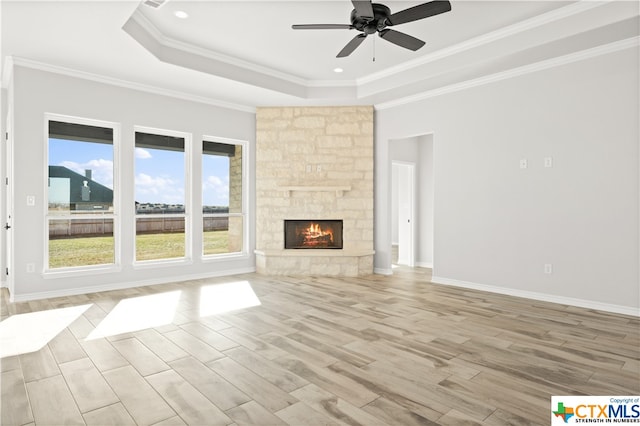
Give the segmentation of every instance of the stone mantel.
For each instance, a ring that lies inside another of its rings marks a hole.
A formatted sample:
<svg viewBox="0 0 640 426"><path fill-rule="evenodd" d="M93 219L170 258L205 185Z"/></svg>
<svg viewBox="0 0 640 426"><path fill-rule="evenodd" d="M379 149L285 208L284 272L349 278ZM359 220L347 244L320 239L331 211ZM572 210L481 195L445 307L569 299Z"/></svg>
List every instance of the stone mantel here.
<svg viewBox="0 0 640 426"><path fill-rule="evenodd" d="M345 191L349 191L353 188L350 186L326 186L311 185L307 186L283 186L279 188L284 191L285 191L288 197L291 196L291 192L335 192L337 197L342 197Z"/></svg>

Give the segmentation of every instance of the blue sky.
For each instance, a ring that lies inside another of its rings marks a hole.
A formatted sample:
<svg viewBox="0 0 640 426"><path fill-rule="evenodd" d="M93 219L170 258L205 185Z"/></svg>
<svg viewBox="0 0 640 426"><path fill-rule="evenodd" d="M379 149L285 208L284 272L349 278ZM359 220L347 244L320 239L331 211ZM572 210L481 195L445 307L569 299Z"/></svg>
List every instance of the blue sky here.
<svg viewBox="0 0 640 426"><path fill-rule="evenodd" d="M142 148L135 148L135 200L142 203L155 203L184 204L184 154L180 152ZM49 143L49 164L63 166L84 175L85 169L91 169L93 180L113 189L113 146L106 144L70 141L50 138ZM229 158L204 154L203 159L203 205L214 206L228 206L229 177Z"/></svg>

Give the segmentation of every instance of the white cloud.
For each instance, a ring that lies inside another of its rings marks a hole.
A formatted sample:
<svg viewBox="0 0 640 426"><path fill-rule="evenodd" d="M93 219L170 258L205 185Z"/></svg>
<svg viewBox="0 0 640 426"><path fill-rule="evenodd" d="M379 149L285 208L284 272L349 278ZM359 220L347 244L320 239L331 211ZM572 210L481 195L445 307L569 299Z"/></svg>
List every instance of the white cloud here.
<svg viewBox="0 0 640 426"><path fill-rule="evenodd" d="M84 176L87 169L92 170L92 180L101 184L109 188L113 189L113 161L102 159L96 159L83 163L79 163L71 161L64 161L58 164Z"/></svg>
<svg viewBox="0 0 640 426"><path fill-rule="evenodd" d="M171 178L153 177L144 173L140 173L136 176L135 181L136 189L140 192L146 194L159 194L161 191L171 187L175 183Z"/></svg>
<svg viewBox="0 0 640 426"><path fill-rule="evenodd" d="M184 204L184 189L181 183L167 177L155 177L144 173L140 173L135 177L136 195L136 201L140 202L163 203L175 203Z"/></svg>
<svg viewBox="0 0 640 426"><path fill-rule="evenodd" d="M214 192L218 200L228 200L229 196L229 187L228 178L221 178L217 176L212 175L208 176L204 183L203 188L203 192L206 193Z"/></svg>
<svg viewBox="0 0 640 426"><path fill-rule="evenodd" d="M147 150L142 148L135 148L135 157L138 159L147 159L152 158L152 154Z"/></svg>

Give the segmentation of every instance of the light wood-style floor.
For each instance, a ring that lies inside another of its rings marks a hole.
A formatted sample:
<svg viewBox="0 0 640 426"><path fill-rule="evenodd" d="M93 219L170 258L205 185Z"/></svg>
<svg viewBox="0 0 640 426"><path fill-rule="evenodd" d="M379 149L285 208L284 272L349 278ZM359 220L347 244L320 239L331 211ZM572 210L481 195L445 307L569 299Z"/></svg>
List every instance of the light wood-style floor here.
<svg viewBox="0 0 640 426"><path fill-rule="evenodd" d="M549 425L551 395L640 395L640 323L638 318L432 284L428 269L398 269L392 277L340 278L267 277L251 274L8 305L6 291L1 298L3 322L34 317L25 314L46 311L65 318L82 307L82 312L37 351L2 358L1 425L110 425L250 425L420 425L429 424L452 425ZM251 288L259 300L259 305L213 315L211 309L243 305L236 299L224 299L235 293L256 304ZM24 334L40 335L40 329L24 330ZM57 322L47 316L43 327Z"/></svg>

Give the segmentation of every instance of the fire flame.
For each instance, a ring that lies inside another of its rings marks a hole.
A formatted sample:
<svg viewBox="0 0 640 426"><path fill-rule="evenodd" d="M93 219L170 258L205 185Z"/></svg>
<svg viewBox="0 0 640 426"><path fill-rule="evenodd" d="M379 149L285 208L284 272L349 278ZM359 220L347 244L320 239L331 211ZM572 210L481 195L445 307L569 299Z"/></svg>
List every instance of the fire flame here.
<svg viewBox="0 0 640 426"><path fill-rule="evenodd" d="M333 231L331 228L323 230L318 223L310 223L310 226L304 231L305 237L305 244L311 245L315 245L317 240L320 238L328 236L332 244L333 242Z"/></svg>

